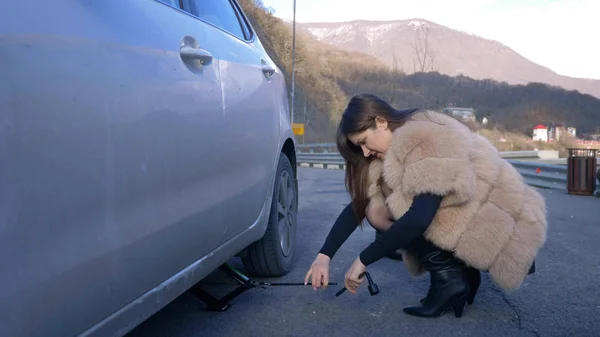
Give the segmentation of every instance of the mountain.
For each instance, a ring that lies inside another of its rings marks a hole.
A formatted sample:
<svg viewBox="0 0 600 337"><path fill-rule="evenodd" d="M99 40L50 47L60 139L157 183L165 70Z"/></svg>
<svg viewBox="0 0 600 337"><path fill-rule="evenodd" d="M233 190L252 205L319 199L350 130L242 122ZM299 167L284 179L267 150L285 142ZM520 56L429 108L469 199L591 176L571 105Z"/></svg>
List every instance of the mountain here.
<svg viewBox="0 0 600 337"><path fill-rule="evenodd" d="M362 20L334 23L296 23L297 29L308 33L318 40L349 51L357 51L371 55L391 67L395 67L407 74L422 71L434 71L451 76L463 75L475 79L491 79L510 84L524 84L535 82L556 86L569 90L574 90L600 98L600 80L575 78L561 75L545 67L528 60L510 48L498 42L456 30L422 19L393 21L368 21Z"/></svg>
<svg viewBox="0 0 600 337"><path fill-rule="evenodd" d="M295 98L292 105L294 122L305 124L305 134L298 139L307 143L333 142L339 118L351 96L360 92L369 92L379 96L399 108L420 107L438 109L451 105L474 108L478 119L486 116L489 122L488 127L524 133L530 137L533 126L542 123L561 123L576 127L578 135L589 132L596 132L600 122L600 99L590 95L537 83L513 85L492 80L481 80L463 76L448 76L435 71L407 74L394 67L390 67L376 57L362 52L346 50L317 39L303 29L297 29L296 54ZM288 92L292 93L292 29L291 24L278 18L258 0L238 0L245 11L268 53L285 75ZM510 145L513 150L523 150L543 146L532 142L520 141Z"/></svg>

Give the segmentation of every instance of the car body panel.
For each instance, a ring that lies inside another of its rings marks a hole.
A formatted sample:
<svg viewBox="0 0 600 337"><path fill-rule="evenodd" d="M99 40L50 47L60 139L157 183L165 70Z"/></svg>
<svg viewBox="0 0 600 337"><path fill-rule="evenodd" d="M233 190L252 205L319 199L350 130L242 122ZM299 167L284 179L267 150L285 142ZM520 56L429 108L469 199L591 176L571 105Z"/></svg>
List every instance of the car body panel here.
<svg viewBox="0 0 600 337"><path fill-rule="evenodd" d="M223 222L227 224L223 240L227 240L243 231L251 223L258 218L268 193L273 173L273 164L277 161L279 144L277 139L280 127L278 112L275 108L280 72L267 79L260 63L265 60L265 54L253 45L240 40L232 35L225 34L219 49L229 51L224 55L219 55L219 62L224 108L224 123L222 129L216 132L227 136L215 137L214 150L223 157L220 169L227 178L227 182L222 187L227 193L227 200L223 201L228 212L223 215Z"/></svg>

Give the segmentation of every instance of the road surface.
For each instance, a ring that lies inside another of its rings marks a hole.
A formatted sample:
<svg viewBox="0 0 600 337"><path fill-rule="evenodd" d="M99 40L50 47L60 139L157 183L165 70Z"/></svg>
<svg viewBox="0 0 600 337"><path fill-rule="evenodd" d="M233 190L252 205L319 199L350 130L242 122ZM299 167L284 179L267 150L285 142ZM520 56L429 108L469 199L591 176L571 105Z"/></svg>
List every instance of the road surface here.
<svg viewBox="0 0 600 337"><path fill-rule="evenodd" d="M467 308L462 318L456 319L450 312L437 319L427 319L408 316L401 311L403 307L417 304L427 291L428 277L410 278L400 261L382 259L368 268L381 293L373 298L369 294L365 282L357 295L346 293L336 299L335 294L343 285L343 276L360 251L374 239L374 231L369 227L357 230L337 253L331 263L330 280L341 284L316 292L309 286L254 288L234 299L232 308L222 313L201 311L202 302L186 293L131 332L127 337L264 336L574 336L598 336L600 332L600 260L600 198L572 196L563 191L540 190L546 199L549 212L549 234L547 244L542 250L536 263L536 273L527 278L521 289L511 294L503 294L490 280L487 274L483 274L481 286L473 305ZM337 216L348 200L343 183L343 171L314 168L299 168L300 194L298 245L301 249L292 272L274 282L301 282ZM228 281L219 271L209 277L210 281ZM233 287L212 286L210 291L227 291ZM241 268L240 262L234 259L232 264Z"/></svg>

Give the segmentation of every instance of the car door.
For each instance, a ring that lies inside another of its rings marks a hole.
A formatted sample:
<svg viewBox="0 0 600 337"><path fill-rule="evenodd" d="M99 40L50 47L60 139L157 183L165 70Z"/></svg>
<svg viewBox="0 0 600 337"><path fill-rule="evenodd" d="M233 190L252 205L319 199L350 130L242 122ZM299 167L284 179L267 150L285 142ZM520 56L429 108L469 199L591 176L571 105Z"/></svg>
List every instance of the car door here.
<svg viewBox="0 0 600 337"><path fill-rule="evenodd" d="M224 189L223 197L228 211L224 214L223 222L227 224L227 232L222 240L227 240L252 225L258 218L262 207L265 203L274 172L278 151L279 110L281 94L277 95L277 89L281 87L282 80L273 62L265 52L256 35L252 30L238 4L232 0L209 1L205 0L183 0L184 9L206 22L221 30L218 54L224 104L224 113L225 127L218 141L218 151L223 154L221 170L228 182Z"/></svg>
<svg viewBox="0 0 600 337"><path fill-rule="evenodd" d="M218 192L227 186L227 172L222 171L222 159L226 154L219 150L219 136L227 127L224 117L219 61L209 53L220 48L220 30L164 3L150 0L124 1L60 1L51 3L52 14L28 1L3 2L0 6L0 160L0 274L12 276L1 278L0 319L1 333L12 336L73 336L114 313L217 247L227 224L221 220L228 195Z"/></svg>

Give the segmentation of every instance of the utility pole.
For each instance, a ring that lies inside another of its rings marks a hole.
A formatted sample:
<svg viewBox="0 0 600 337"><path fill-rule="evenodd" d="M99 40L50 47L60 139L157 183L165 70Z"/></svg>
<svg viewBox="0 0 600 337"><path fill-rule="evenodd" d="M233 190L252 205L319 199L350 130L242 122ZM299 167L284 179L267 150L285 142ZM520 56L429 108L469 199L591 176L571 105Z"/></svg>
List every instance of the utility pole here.
<svg viewBox="0 0 600 337"><path fill-rule="evenodd" d="M296 31L296 0L293 0L293 25L292 58L292 97L291 114L290 118L292 124L294 121L294 116L295 96L295 58L296 60L295 53L295 45L296 39L295 35Z"/></svg>

